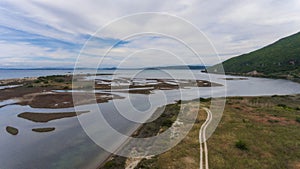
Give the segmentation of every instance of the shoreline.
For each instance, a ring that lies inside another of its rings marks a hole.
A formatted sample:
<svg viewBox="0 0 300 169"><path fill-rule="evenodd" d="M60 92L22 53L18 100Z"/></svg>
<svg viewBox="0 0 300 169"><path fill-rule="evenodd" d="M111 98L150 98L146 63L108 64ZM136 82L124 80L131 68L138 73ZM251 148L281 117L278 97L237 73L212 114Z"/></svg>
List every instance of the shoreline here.
<svg viewBox="0 0 300 169"><path fill-rule="evenodd" d="M130 137L136 138L141 137L148 137L156 135L163 131L161 127L171 127L169 126L164 126L163 123L169 120L178 114L179 112L175 112L174 114L174 110L173 107L175 106L178 111L179 111L179 107L178 106L179 102L175 102L177 103L173 103L165 105L166 108L164 112L163 113L167 116L161 117L159 117L155 120L153 122L141 124L135 129L131 132ZM111 153L109 157L96 168L99 169L106 169L107 167L106 165L110 162L115 160L115 159L119 160L119 158L124 159L125 159L125 163L130 158L122 157L117 155L113 153ZM117 148L115 152L119 151L129 142L131 138L129 138ZM151 125L153 124L157 127L154 129L150 129L153 130L156 132L149 132L149 129L146 128ZM153 114L152 116L155 116L156 111L158 111L161 107L158 107L157 109ZM149 133L145 135L145 132ZM171 117L169 116L167 115L171 115Z"/></svg>
<svg viewBox="0 0 300 169"><path fill-rule="evenodd" d="M0 101L12 99L17 99L19 102L14 104L29 105L35 108L65 108L74 106L72 96L75 94L91 101L91 95L95 94L97 103L102 103L114 99L121 99L123 98L110 92L127 92L131 94L150 94L156 90L170 90L193 87L217 87L223 85L216 83L203 80L179 80L176 82L170 79L148 79L146 78L136 82L135 79L128 79L104 80L98 79L94 82L87 81L83 78L91 74L81 74L74 80L79 81L74 87L73 83L74 77L71 75L62 75L44 76L33 78L26 78L14 79L0 80L0 86L4 86L4 88L0 89L1 93L0 97ZM100 92L87 94L86 92L76 92L76 90L86 90L88 91L92 89L91 83L94 83L94 90L100 90ZM70 90L75 92L55 92L60 90L63 91ZM79 105L91 103L88 100L87 102L78 103ZM110 74L96 74L100 76L112 75ZM18 86L8 87L10 85L20 85ZM38 100L44 100L44 103L39 102ZM127 85L120 85L123 83Z"/></svg>
<svg viewBox="0 0 300 169"><path fill-rule="evenodd" d="M221 157L216 157L224 147L237 153L232 154L237 160L242 152L245 156L246 150L241 150L233 145L228 143L229 141L224 142L218 140L225 137L221 131L225 131L230 132L224 125L232 126L231 125L233 119L239 123L233 126L238 126L241 131L244 125L248 125L247 129L259 135L265 133L261 131L261 126L264 126L268 132L274 132L280 135L285 135L292 138L295 137L287 132L277 131L277 128L290 126L289 127L294 134L300 127L300 116L291 112L296 111L300 113L299 101L300 100L300 94L293 95L287 95L279 96L277 95L269 96L227 97L228 100L224 114L221 121L212 138L207 142L210 150L209 157L210 155L209 166L215 166L224 167L224 163L216 160ZM182 141L185 143L180 143L170 150L164 153L149 159L143 159L138 163L136 168L143 167L165 168L179 166L183 165L180 158L184 159L193 158L193 160L184 161L191 164L190 168L196 167L199 163L195 161L198 151L189 148L195 147L194 142L198 137L195 138L195 133L198 132L203 120L199 119L199 122L194 124L197 129L192 129L189 134L194 137L189 136ZM252 137L252 135L244 135L242 131L237 139L244 138L242 141L246 141L248 151L254 151L257 144L256 140L250 141L243 137ZM260 153L270 153L273 147L264 147L266 150ZM273 137L267 134L263 137L268 137L268 139L262 139L258 141L267 141ZM286 160L277 159L277 163L286 164ZM300 164L290 160L288 165L296 165ZM248 158L250 159L254 159L258 156L255 154ZM270 111L262 112L256 110L265 109ZM289 153L296 153L297 147ZM179 152L183 155L178 156L175 154ZM197 102L195 99L188 102ZM235 139L228 138L232 141L235 142ZM194 153L185 150L193 150ZM198 116L203 116L200 112ZM282 153L275 149L277 153ZM299 133L296 137L300 137ZM280 142L279 142L276 146L280 145ZM293 142L298 146L297 142ZM188 143L184 140L189 140ZM213 145L218 144L218 147ZM182 154L183 151L187 154ZM207 106L210 103L206 103ZM168 163L168 165L162 165ZM272 111L277 111L277 113Z"/></svg>
<svg viewBox="0 0 300 169"><path fill-rule="evenodd" d="M55 78L53 79L48 80L46 76L44 79L34 78L30 80L29 84L31 83L36 86L31 87L26 84L22 86L15 88L3 89L0 91L10 91L15 94L20 96L15 98L19 98L25 96L30 98L26 98L32 101L34 97L38 100L42 99L38 97L41 93L45 93L45 98L49 97L53 98L53 96L52 95L46 92L50 92L53 90L62 90L66 87L65 83L69 83L71 81L55 82L62 78L66 77L70 80L70 75L56 75L54 76L49 76ZM227 97L225 98L232 99L238 99L242 98L246 99L257 98L269 98L276 97L274 98L285 97L298 96L300 93L299 94L285 95L272 95L250 96L233 96ZM137 136L142 133L141 131L145 126L145 124L142 124L134 130L130 135L133 136ZM111 157L115 156L112 154L106 159L105 159L103 163L100 164L98 168L102 168L107 162L111 161ZM8 79L9 84L14 82L14 80L18 81L19 83L20 79ZM199 102L200 98L197 99L189 100L184 102ZM116 151L118 151L122 149L122 145L124 145L130 140L128 140L122 144ZM24 90L30 90L30 91L26 93L26 92L22 94L18 93L18 91L24 91ZM48 108L64 108L60 106L52 107L54 106ZM46 77L49 86L44 86L42 85L47 85L46 81L44 80ZM34 95L31 98L32 93L38 93L40 94ZM73 95L70 93L59 93L63 95L65 94L69 95L69 94ZM54 83L54 86L50 86L53 84L49 84L49 81ZM154 132L150 134L155 134L159 133L159 129L158 132ZM28 105L29 103L24 102L23 105ZM45 108L45 104L40 106L41 107ZM37 82L36 84L35 80L39 80L38 84ZM74 105L69 105L66 107L71 107ZM209 99L205 99L204 101L209 101ZM169 104L166 106L173 105L175 104ZM46 102L46 107L47 107L47 103L48 105L50 104ZM58 97L60 99L64 97ZM162 125L158 125L159 128ZM47 99L45 100L49 100L51 99ZM21 103L17 103L15 104L19 104ZM27 78L24 79L28 80ZM28 83L28 81L25 82ZM1 101L1 96L0 99ZM97 102L100 103L102 102Z"/></svg>
<svg viewBox="0 0 300 169"><path fill-rule="evenodd" d="M251 99L249 100L256 99L265 99L280 98L295 97L299 97L300 99L300 92L299 94L287 95L279 95L259 96L236 96L226 97L226 99L232 100L236 100ZM121 157L115 154L111 153L110 156L98 166L97 169L107 169L110 167L106 167L104 166L118 158L125 158L125 162L126 161L130 159L135 159L133 158ZM142 136L144 131L141 130L147 127L148 123L144 123L146 124L142 124L129 136L134 137ZM204 99L200 97L200 98L189 100L183 102L189 103L193 102L201 104L202 103L208 106L212 98L210 98ZM116 152L123 148L122 146L126 145L130 138L129 138L114 152ZM164 105L166 106L179 105L180 100L176 103ZM157 131L159 132L154 132L149 135L152 135L156 135L164 131ZM163 117L164 120L169 120L165 117ZM159 125L156 124L159 128L163 126ZM143 137L148 137L150 136L148 135L147 135ZM141 158L140 161L141 161L145 158ZM196 122L195 124L198 123L200 122ZM139 164L138 162L137 166Z"/></svg>
<svg viewBox="0 0 300 169"><path fill-rule="evenodd" d="M225 75L235 76L240 77L250 77L259 78L274 79L274 80L279 79L286 80L298 83L300 83L300 79L298 78L293 78L288 76L272 75L257 74L241 73L226 72ZM220 74L215 72L210 72L208 73L215 74Z"/></svg>

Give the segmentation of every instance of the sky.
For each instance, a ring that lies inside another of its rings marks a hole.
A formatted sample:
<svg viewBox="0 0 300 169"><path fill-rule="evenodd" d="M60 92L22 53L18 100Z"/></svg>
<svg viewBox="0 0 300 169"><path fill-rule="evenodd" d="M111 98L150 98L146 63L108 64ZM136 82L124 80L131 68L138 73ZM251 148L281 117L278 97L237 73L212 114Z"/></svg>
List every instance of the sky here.
<svg viewBox="0 0 300 169"><path fill-rule="evenodd" d="M177 0L148 0L144 1L136 0L87 0L83 1L75 0L69 1L47 0L1 0L0 5L0 68L29 68L58 67L71 68L75 65L82 67L142 67L172 65L193 64L213 65L229 58L253 51L274 42L283 37L296 33L300 31L300 0L294 0L210 0ZM139 13L149 13L142 17L128 17L131 15L135 16ZM191 47L196 48L196 54L192 52ZM155 32L151 34L143 33L148 31ZM135 33L144 32L134 37ZM195 27L199 32L194 32ZM169 35L176 35L175 38ZM160 17L157 13L162 13Z"/></svg>

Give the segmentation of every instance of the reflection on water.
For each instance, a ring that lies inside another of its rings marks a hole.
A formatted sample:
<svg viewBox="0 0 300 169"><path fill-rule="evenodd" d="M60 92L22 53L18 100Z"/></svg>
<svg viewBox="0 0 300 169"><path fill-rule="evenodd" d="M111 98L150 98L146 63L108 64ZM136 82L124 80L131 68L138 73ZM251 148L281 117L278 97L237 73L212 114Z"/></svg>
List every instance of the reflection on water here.
<svg viewBox="0 0 300 169"><path fill-rule="evenodd" d="M7 85L5 86L0 86L0 90L10 88L14 88L22 86L23 85Z"/></svg>
<svg viewBox="0 0 300 169"><path fill-rule="evenodd" d="M8 100L0 101L0 108L6 106L6 105L10 105L18 102L16 101L18 100L10 99Z"/></svg>
<svg viewBox="0 0 300 169"><path fill-rule="evenodd" d="M81 168L88 163L91 164L101 158L99 156L107 154L103 153L99 154L102 150L93 144L93 142L88 139L80 126L76 117L55 120L45 123L38 123L17 117L18 114L28 111L33 112L67 112L74 111L73 108L59 109L35 109L28 106L13 105L9 106L6 106L0 109L1 112L0 125L4 130L6 126L13 126L19 130L18 134L14 136L2 130L0 142L1 156L0 160L1 168L77 168L77 167ZM55 131L44 133L33 132L31 129L55 127Z"/></svg>
<svg viewBox="0 0 300 169"><path fill-rule="evenodd" d="M17 169L23 168L94 168L107 158L109 154L92 142L86 135L81 127L77 118L81 118L90 121L91 125L97 122L97 112L90 110L91 106L87 105L83 105L79 107L80 110L91 111L91 113L85 113L77 117L73 116L66 118L56 118L50 121L40 122L31 121L17 116L24 112L39 113L66 113L75 112L74 108L51 109L35 108L13 104L17 101L11 100L0 102L0 127L1 131L0 144L0 160L1 168ZM224 84L224 86L214 87L214 90L208 87L204 88L198 88L194 87L177 90L164 90L163 93L165 94L167 103L172 103L178 99L187 100L203 97L223 97L225 89L228 96L246 96L269 95L280 95L300 93L300 85L289 81L258 78L248 78L248 80L224 80L224 76L216 75L209 76L196 71L193 73L197 79L209 80L218 83ZM128 117L133 116L132 118L142 119L146 121L157 107L163 106L159 98L162 91L155 90L152 94L148 95L140 94L131 94L114 91L113 94L117 94L126 98L97 104L106 119L117 130L122 133L129 135L140 123L127 120L124 116ZM160 74L154 70L143 74L139 74L140 78L144 77L151 78L171 78L164 74ZM6 130L7 125L18 129L18 135L10 135ZM134 73L129 71L125 71L115 75L119 77L129 77ZM179 79L189 78L183 73L177 70L176 74ZM119 114L113 103L117 103L123 110L123 114ZM130 101L137 110L131 110L125 109ZM101 135L106 136L110 134L100 130ZM148 110L145 114L139 114L138 111ZM153 109L149 110L149 98ZM112 79L112 76L107 76L106 79Z"/></svg>

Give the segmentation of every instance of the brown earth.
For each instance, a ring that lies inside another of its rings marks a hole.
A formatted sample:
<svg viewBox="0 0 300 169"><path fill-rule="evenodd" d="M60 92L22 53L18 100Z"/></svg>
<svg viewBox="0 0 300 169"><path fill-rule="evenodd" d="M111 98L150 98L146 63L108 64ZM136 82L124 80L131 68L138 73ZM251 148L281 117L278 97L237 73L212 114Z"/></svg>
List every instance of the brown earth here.
<svg viewBox="0 0 300 169"><path fill-rule="evenodd" d="M6 129L7 132L12 135L17 135L19 132L17 128L9 126L7 126Z"/></svg>
<svg viewBox="0 0 300 169"><path fill-rule="evenodd" d="M34 122L38 122L43 123L48 122L54 120L65 118L75 117L76 116L86 113L90 112L88 111L83 111L81 112L72 112L54 113L39 113L25 112L18 115L18 117L26 119Z"/></svg>
<svg viewBox="0 0 300 169"><path fill-rule="evenodd" d="M121 99L122 97L115 95L111 94L95 93L97 94L91 93L71 93L65 92L67 93L42 93L25 95L25 96L21 98L19 104L24 105L29 105L34 108L63 108L74 107L74 100L72 99L75 99L75 103L78 107L78 105L91 104L96 102L99 103L103 103L113 99Z"/></svg>
<svg viewBox="0 0 300 169"><path fill-rule="evenodd" d="M32 131L37 132L42 132L40 133L45 132L50 132L55 130L55 128L53 127L49 127L47 128L33 128Z"/></svg>

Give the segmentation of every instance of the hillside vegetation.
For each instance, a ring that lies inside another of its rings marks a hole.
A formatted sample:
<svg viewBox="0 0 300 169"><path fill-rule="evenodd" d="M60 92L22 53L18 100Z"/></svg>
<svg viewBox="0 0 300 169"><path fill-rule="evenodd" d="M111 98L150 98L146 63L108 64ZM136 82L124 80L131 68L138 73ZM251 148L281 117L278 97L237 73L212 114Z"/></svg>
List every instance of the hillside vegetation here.
<svg viewBox="0 0 300 169"><path fill-rule="evenodd" d="M300 81L300 31L299 33L289 36L278 41L272 44L250 53L241 55L227 60L222 63L226 74L231 74L246 75L267 77L280 78L285 78L297 81ZM208 68L208 71L217 73L221 71L220 64Z"/></svg>

